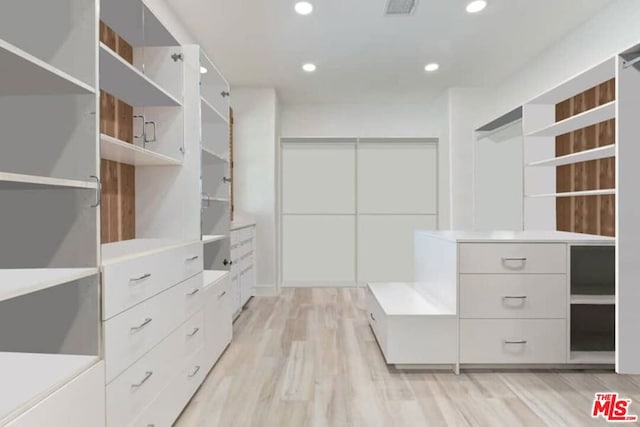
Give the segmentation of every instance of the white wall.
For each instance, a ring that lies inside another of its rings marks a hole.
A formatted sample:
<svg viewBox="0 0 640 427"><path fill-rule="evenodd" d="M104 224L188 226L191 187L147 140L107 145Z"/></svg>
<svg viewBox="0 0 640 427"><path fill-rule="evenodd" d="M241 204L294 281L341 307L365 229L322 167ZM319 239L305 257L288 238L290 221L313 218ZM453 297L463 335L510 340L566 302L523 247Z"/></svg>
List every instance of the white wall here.
<svg viewBox="0 0 640 427"><path fill-rule="evenodd" d="M277 280L276 255L277 251L276 242L277 231L276 210L277 203L276 194L276 183L278 159L277 145L278 127L278 104L275 89L245 88L234 87L231 91L234 114L234 186L235 210L239 215L248 214L257 221L257 250L256 257L258 294L269 294L276 291Z"/></svg>
<svg viewBox="0 0 640 427"><path fill-rule="evenodd" d="M164 0L145 0L145 3L149 8L169 30L181 44L196 44L194 37L186 27L176 17L174 13Z"/></svg>

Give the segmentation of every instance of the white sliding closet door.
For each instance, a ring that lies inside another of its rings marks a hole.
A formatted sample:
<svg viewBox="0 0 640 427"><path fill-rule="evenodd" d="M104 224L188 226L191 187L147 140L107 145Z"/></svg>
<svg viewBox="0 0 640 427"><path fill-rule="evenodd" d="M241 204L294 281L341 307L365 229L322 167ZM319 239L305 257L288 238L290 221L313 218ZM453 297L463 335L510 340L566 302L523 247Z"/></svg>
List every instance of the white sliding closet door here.
<svg viewBox="0 0 640 427"><path fill-rule="evenodd" d="M284 284L290 286L329 286L352 285L356 282L355 262L356 252L356 210L355 189L356 139L300 139L284 141L282 146L282 275Z"/></svg>

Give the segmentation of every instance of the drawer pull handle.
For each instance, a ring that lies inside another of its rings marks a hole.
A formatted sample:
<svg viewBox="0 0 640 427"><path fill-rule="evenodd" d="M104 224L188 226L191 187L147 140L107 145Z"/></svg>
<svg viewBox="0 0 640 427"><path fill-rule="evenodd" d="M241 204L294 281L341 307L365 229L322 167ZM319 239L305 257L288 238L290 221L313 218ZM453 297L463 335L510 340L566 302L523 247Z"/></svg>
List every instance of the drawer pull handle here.
<svg viewBox="0 0 640 427"><path fill-rule="evenodd" d="M186 259L187 262L191 262L196 260L200 257L197 255L191 257Z"/></svg>
<svg viewBox="0 0 640 427"><path fill-rule="evenodd" d="M200 366L196 366L193 372L187 376L190 378L194 377L199 371L201 367Z"/></svg>
<svg viewBox="0 0 640 427"><path fill-rule="evenodd" d="M193 296L197 294L200 290L201 289L197 288L195 289L194 289L190 292L185 295L189 296Z"/></svg>
<svg viewBox="0 0 640 427"><path fill-rule="evenodd" d="M503 296L503 299L516 299L523 300L527 299L527 296Z"/></svg>
<svg viewBox="0 0 640 427"><path fill-rule="evenodd" d="M196 335L199 332L200 328L196 327L191 333L187 334L188 337L192 337Z"/></svg>
<svg viewBox="0 0 640 427"><path fill-rule="evenodd" d="M527 259L526 257L502 257L502 260L503 262L516 261L524 262L528 260Z"/></svg>
<svg viewBox="0 0 640 427"><path fill-rule="evenodd" d="M152 318L146 318L141 324L137 326L131 327L131 331L136 332L134 331L138 331L142 329L148 325L152 322Z"/></svg>
<svg viewBox="0 0 640 427"><path fill-rule="evenodd" d="M375 322L376 320L373 314L371 312L370 315L371 319Z"/></svg>
<svg viewBox="0 0 640 427"><path fill-rule="evenodd" d="M151 274L149 273L147 273L143 275L136 278L131 278L130 281L133 282L138 282L146 279L151 277Z"/></svg>
<svg viewBox="0 0 640 427"><path fill-rule="evenodd" d="M505 339L504 344L509 345L522 345L527 344L527 341L525 340L516 340L512 341L510 340L506 340Z"/></svg>
<svg viewBox="0 0 640 427"><path fill-rule="evenodd" d="M153 374L153 372L151 371L149 371L145 373L145 377L139 382L130 386L133 388L138 388L140 387L150 379Z"/></svg>
<svg viewBox="0 0 640 427"><path fill-rule="evenodd" d="M225 296L227 292L225 291L221 293L218 297L218 299L220 299Z"/></svg>

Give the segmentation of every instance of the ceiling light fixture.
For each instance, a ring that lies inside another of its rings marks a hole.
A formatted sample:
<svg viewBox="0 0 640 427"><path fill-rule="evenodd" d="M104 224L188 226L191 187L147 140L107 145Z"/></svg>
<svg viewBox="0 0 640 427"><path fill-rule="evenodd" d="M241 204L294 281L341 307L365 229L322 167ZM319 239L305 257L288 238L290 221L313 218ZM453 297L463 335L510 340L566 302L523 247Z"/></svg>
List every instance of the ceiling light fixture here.
<svg viewBox="0 0 640 427"><path fill-rule="evenodd" d="M209 71L208 70L206 67L202 66L200 66L200 74L205 74Z"/></svg>
<svg viewBox="0 0 640 427"><path fill-rule="evenodd" d="M480 12L485 9L487 5L487 1L483 0L476 0L471 2L467 5L466 10L469 13L476 13Z"/></svg>
<svg viewBox="0 0 640 427"><path fill-rule="evenodd" d="M309 15L313 10L313 5L310 3L306 1L300 1L295 4L294 8L297 13L301 15Z"/></svg>
<svg viewBox="0 0 640 427"><path fill-rule="evenodd" d="M435 63L430 63L425 66L425 71L430 72L434 72L438 70L439 68L439 64Z"/></svg>
<svg viewBox="0 0 640 427"><path fill-rule="evenodd" d="M316 71L316 65L311 63L307 63L303 65L302 68L305 72L312 72Z"/></svg>

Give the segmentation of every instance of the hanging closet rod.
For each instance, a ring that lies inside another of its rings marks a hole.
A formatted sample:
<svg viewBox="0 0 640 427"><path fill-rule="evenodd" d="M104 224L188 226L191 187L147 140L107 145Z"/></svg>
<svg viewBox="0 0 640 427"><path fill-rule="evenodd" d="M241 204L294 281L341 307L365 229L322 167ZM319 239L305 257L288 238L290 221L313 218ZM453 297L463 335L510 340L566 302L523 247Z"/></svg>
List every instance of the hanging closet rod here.
<svg viewBox="0 0 640 427"><path fill-rule="evenodd" d="M640 62L640 55L638 56L632 60L623 60L623 68L628 68Z"/></svg>

